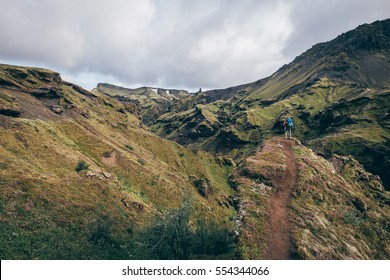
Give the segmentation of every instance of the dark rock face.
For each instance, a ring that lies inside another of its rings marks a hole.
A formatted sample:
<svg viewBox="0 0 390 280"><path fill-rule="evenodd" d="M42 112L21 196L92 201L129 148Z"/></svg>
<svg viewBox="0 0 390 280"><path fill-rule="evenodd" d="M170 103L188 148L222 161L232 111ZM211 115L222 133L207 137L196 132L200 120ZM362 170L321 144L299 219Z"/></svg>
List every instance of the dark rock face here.
<svg viewBox="0 0 390 280"><path fill-rule="evenodd" d="M208 180L203 178L199 178L196 176L191 175L190 178L191 181L196 188L200 195L207 198L212 191L212 189Z"/></svg>
<svg viewBox="0 0 390 280"><path fill-rule="evenodd" d="M19 117L21 114L22 113L18 110L13 109L9 108L5 108L0 106L0 114L6 116L15 117Z"/></svg>
<svg viewBox="0 0 390 280"><path fill-rule="evenodd" d="M41 96L50 96L57 95L57 87L61 84L62 80L59 73L43 69L37 68L30 68L16 67L5 65L0 65L2 72L0 79L0 87L3 88L19 89L23 91L34 95Z"/></svg>
<svg viewBox="0 0 390 280"><path fill-rule="evenodd" d="M64 110L63 110L62 106L48 106L49 109L55 113L59 115L63 113Z"/></svg>
<svg viewBox="0 0 390 280"><path fill-rule="evenodd" d="M224 139L226 142L226 146L234 147L239 146L248 142L242 138L241 137L238 133L229 127L228 127L221 130L218 136L220 140Z"/></svg>
<svg viewBox="0 0 390 280"><path fill-rule="evenodd" d="M352 204L356 207L357 210L363 213L365 213L367 211L367 207L363 200L358 197L357 197L352 200Z"/></svg>
<svg viewBox="0 0 390 280"><path fill-rule="evenodd" d="M211 136L215 134L215 131L209 124L205 123L201 123L195 128L191 130L191 132L190 136L194 138L203 137L207 137Z"/></svg>
<svg viewBox="0 0 390 280"><path fill-rule="evenodd" d="M236 164L233 159L227 156L218 156L216 159L219 164L222 165L235 167L236 165Z"/></svg>

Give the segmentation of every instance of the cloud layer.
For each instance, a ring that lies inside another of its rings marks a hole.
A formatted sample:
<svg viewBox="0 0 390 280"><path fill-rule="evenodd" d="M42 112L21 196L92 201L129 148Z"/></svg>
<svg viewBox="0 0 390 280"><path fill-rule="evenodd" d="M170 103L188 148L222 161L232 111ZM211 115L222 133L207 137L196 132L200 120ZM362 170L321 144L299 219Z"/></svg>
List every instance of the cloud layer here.
<svg viewBox="0 0 390 280"><path fill-rule="evenodd" d="M363 23L389 17L390 2L386 0L365 1L361 0L330 0L326 1L308 0L268 0L258 1L244 0L240 1L228 0L198 1L174 0L82 0L0 0L0 62L45 67L61 72L64 78L90 89L98 82L109 82L127 86L151 85L155 86L193 89L200 88L220 88L250 82L269 75L283 64L288 62L315 43L328 40Z"/></svg>

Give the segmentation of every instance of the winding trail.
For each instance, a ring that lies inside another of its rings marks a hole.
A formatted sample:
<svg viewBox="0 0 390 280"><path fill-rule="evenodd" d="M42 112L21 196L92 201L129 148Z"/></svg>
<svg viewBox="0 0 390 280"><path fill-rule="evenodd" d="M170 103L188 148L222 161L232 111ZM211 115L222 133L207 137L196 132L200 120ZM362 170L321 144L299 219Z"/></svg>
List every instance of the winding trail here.
<svg viewBox="0 0 390 280"><path fill-rule="evenodd" d="M279 142L283 146L283 150L286 158L286 169L284 178L277 179L273 182L277 189L270 199L270 218L269 216L270 228L267 238L268 255L268 259L273 260L286 260L292 258L291 253L290 228L288 214L288 207L290 200L290 196L296 184L297 178L297 167L292 147L293 147L294 140L280 139Z"/></svg>

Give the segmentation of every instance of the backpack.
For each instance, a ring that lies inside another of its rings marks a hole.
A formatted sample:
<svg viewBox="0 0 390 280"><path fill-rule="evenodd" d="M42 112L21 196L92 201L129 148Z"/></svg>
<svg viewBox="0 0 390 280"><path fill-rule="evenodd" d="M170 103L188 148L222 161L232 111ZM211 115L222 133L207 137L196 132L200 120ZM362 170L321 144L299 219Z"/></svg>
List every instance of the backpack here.
<svg viewBox="0 0 390 280"><path fill-rule="evenodd" d="M293 122L291 118L289 117L285 119L283 123L283 126L286 127L293 127Z"/></svg>

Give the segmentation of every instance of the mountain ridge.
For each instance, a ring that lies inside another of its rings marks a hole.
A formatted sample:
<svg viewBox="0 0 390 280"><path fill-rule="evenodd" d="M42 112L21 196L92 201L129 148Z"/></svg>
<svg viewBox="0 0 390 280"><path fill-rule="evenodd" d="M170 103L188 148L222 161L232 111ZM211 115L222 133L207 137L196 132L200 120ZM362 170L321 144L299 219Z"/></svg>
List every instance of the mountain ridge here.
<svg viewBox="0 0 390 280"><path fill-rule="evenodd" d="M169 89L157 88L144 86L139 88L133 89L123 87L105 83L100 83L91 91L110 96L115 98L123 103L129 103L136 104L139 109L139 115L141 116L144 123L150 124L152 120L169 110L170 106L177 100L189 96L189 92L185 90Z"/></svg>
<svg viewBox="0 0 390 280"><path fill-rule="evenodd" d="M370 171L381 176L388 190L390 186L390 178L386 171L390 166L389 154L390 150L389 141L390 137L388 113L390 85L390 36L388 31L390 27L390 19L360 26L354 30L347 32L328 42L317 44L296 58L290 63L282 67L269 77L256 82L228 89L219 93L220 96L230 96L233 88L238 90L228 99L219 99L215 101L207 96L207 91L200 106L195 96L186 102L189 106L178 103L168 112L162 115L150 125L153 131L166 138L187 146L206 150L215 153L223 153L238 157L245 149L250 152L265 139L282 133L281 121L284 115L291 114L296 122L294 134L305 143L323 155L335 153L355 156ZM384 162L384 167L377 167L376 161ZM356 143L352 149L348 143Z"/></svg>

